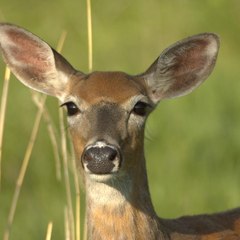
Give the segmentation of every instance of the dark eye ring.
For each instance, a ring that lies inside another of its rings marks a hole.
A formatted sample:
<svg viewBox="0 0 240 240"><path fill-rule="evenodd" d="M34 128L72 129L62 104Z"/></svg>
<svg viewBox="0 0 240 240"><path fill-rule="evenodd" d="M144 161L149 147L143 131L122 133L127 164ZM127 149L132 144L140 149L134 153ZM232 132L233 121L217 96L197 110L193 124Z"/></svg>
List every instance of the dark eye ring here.
<svg viewBox="0 0 240 240"><path fill-rule="evenodd" d="M72 116L78 113L79 111L80 113L80 111L76 104L72 102L67 102L61 105L62 106L66 106L67 110L67 112L68 116Z"/></svg>
<svg viewBox="0 0 240 240"><path fill-rule="evenodd" d="M134 114L141 116L146 116L148 112L148 107L149 107L151 106L147 103L140 101L136 103L132 111Z"/></svg>

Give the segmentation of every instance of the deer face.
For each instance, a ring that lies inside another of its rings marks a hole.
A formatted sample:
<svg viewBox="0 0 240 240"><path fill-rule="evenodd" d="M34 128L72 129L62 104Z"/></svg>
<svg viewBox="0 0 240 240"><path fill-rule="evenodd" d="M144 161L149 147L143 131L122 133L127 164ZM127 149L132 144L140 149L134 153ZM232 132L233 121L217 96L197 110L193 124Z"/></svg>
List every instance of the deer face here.
<svg viewBox="0 0 240 240"><path fill-rule="evenodd" d="M157 103L163 99L185 95L200 85L210 74L215 64L219 46L219 41L216 35L209 33L199 34L176 43L165 50L149 68L142 74L135 76L130 76L121 72L95 72L87 75L74 69L64 58L46 43L28 31L10 24L0 24L0 47L5 61L17 78L27 86L41 92L57 97L68 110L68 121L78 164L86 176L92 177L97 180L110 179L114 176L138 171L131 171L142 163L143 155L144 124L148 114Z"/></svg>
<svg viewBox="0 0 240 240"><path fill-rule="evenodd" d="M133 77L121 72L93 72L95 73L75 77L74 82L70 90L70 94L64 101L63 105L66 106L68 114L68 122L76 154L76 158L79 166L82 170L92 178L101 179L111 178L113 176L124 174L130 167L135 159L136 153L142 153L144 126L145 120L153 105L140 79Z"/></svg>

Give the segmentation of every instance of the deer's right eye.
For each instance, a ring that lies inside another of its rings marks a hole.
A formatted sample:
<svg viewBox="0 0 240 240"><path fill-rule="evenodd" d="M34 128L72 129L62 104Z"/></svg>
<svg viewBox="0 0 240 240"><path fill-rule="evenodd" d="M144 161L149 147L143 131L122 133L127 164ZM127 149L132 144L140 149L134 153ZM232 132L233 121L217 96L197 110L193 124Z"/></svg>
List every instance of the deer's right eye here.
<svg viewBox="0 0 240 240"><path fill-rule="evenodd" d="M68 116L72 116L80 112L80 111L76 104L72 102L68 102L61 105L62 106L66 106L67 110L67 112Z"/></svg>

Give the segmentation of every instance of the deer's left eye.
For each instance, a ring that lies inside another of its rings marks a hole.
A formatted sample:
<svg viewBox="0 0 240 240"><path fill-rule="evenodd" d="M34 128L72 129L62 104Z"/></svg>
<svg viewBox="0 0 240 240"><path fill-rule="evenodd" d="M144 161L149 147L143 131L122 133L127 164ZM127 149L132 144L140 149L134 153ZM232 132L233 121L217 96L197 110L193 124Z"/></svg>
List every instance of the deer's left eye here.
<svg viewBox="0 0 240 240"><path fill-rule="evenodd" d="M136 103L133 109L133 113L140 116L146 116L148 112L148 110L149 104L141 101L140 101Z"/></svg>
<svg viewBox="0 0 240 240"><path fill-rule="evenodd" d="M67 112L68 116L72 116L78 113L79 111L80 113L80 111L76 104L72 102L68 102L61 105L62 106L66 106L67 110Z"/></svg>

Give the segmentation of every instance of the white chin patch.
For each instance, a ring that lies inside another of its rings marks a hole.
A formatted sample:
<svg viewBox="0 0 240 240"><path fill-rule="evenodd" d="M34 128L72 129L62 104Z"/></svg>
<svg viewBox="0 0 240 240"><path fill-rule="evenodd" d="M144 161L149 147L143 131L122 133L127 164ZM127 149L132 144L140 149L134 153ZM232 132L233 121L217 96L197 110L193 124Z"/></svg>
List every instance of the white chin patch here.
<svg viewBox="0 0 240 240"><path fill-rule="evenodd" d="M88 178L91 180L96 182L105 183L113 179L114 178L115 178L116 173L106 174L98 175L100 174L89 174L88 172Z"/></svg>

